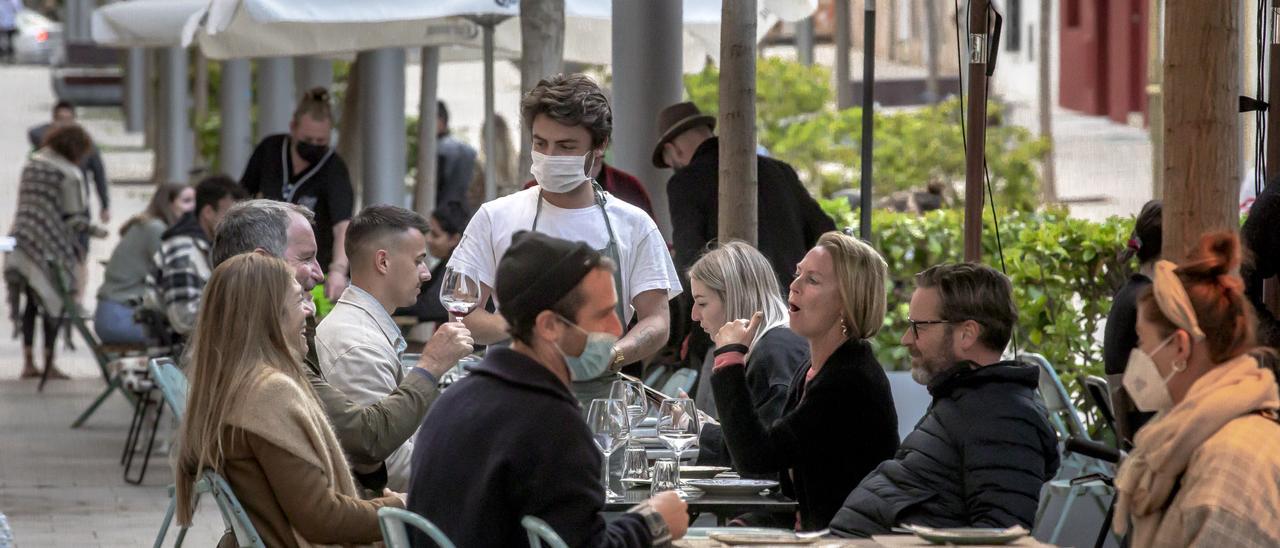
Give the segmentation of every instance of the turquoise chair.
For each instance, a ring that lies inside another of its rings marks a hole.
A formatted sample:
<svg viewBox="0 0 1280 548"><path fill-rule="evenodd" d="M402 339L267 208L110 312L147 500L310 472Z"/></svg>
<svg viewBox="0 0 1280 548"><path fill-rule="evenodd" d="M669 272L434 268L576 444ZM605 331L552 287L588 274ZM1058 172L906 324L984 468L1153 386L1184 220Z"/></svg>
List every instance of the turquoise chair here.
<svg viewBox="0 0 1280 548"><path fill-rule="evenodd" d="M698 371L691 368L683 368L674 371L668 379L663 384L660 392L671 397L678 397L680 391L682 390L687 393L691 390L697 378Z"/></svg>
<svg viewBox="0 0 1280 548"><path fill-rule="evenodd" d="M412 526L426 535L441 548L455 548L454 544L440 529L427 519L415 513L402 509L390 507L383 507L378 510L379 523L387 548L411 548L407 527Z"/></svg>
<svg viewBox="0 0 1280 548"><path fill-rule="evenodd" d="M228 531L232 532L239 548L266 548L265 544L253 525L248 516L224 478L213 470L206 469L203 474L203 480L208 484L209 490L216 502Z"/></svg>
<svg viewBox="0 0 1280 548"><path fill-rule="evenodd" d="M170 357L150 359L148 366L151 379L160 392L164 403L180 422L184 415L189 386L187 378ZM169 485L170 502L161 528L154 543L154 548L161 547L176 510L175 486ZM207 482L202 479L196 483L195 496L209 491ZM181 546L188 527L181 527L174 546Z"/></svg>
<svg viewBox="0 0 1280 548"><path fill-rule="evenodd" d="M1054 478L1045 484L1042 490L1034 526L1035 537L1050 544L1058 544L1067 525L1075 504L1082 499L1091 499L1096 505L1104 515L1115 490L1099 481L1076 485L1071 484L1071 479L1095 473L1111 477L1115 475L1114 466L1096 459L1069 452L1063 452L1058 472ZM1039 367L1040 375L1038 390L1044 402L1050 421L1062 443L1071 437L1087 440L1091 438L1078 410L1072 402L1071 397L1053 366L1041 354L1025 353L1019 356L1019 361ZM1046 522L1047 510L1061 498L1061 510L1052 522Z"/></svg>
<svg viewBox="0 0 1280 548"><path fill-rule="evenodd" d="M527 531L530 548L541 548L544 543L551 548L568 548L566 544L554 530L544 521L539 518L532 516L526 516L521 519L521 524Z"/></svg>

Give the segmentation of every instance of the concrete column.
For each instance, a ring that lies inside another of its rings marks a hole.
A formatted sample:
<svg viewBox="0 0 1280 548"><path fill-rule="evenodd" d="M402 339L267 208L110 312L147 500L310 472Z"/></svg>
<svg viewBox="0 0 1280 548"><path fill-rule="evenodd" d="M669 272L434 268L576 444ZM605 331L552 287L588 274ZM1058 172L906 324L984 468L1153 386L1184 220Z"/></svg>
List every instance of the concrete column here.
<svg viewBox="0 0 1280 548"><path fill-rule="evenodd" d="M124 78L124 100L125 130L130 133L136 133L144 130L146 107L146 85L147 81L146 66L146 50L142 48L129 48L126 52Z"/></svg>
<svg viewBox="0 0 1280 548"><path fill-rule="evenodd" d="M497 197L496 184L496 174L494 122L495 99L494 54L494 21L489 21L483 28L484 82L484 122L483 129L484 153L484 179L485 201L491 201Z"/></svg>
<svg viewBox="0 0 1280 548"><path fill-rule="evenodd" d="M295 84L298 96L305 91L315 87L331 88L333 84L333 62L328 59L312 56L300 56L294 58Z"/></svg>
<svg viewBox="0 0 1280 548"><path fill-rule="evenodd" d="M269 135L288 132L290 120L297 101L294 90L293 59L287 58L263 58L257 60L257 95L256 100L258 106L256 136L258 140Z"/></svg>
<svg viewBox="0 0 1280 548"><path fill-rule="evenodd" d="M188 69L188 58L186 50L180 47L171 47L160 50L161 62L160 101L163 112L163 124L160 131L160 139L166 144L161 151L164 155L163 170L160 180L167 182L187 182L192 163L190 142L191 134L187 108L187 103L190 93L187 85Z"/></svg>
<svg viewBox="0 0 1280 548"><path fill-rule="evenodd" d="M220 113L220 142L218 164L219 171L234 178L239 178L252 151L253 144L250 123L250 112L252 95L250 62L247 58L222 61L220 87L218 93Z"/></svg>
<svg viewBox="0 0 1280 548"><path fill-rule="evenodd" d="M420 64L421 68L420 85L418 138L417 177L415 182L414 207L417 212L428 217L437 205L439 180L437 180L438 162L438 147L436 130L438 123L438 91L440 56L440 47L423 47L420 51Z"/></svg>
<svg viewBox="0 0 1280 548"><path fill-rule="evenodd" d="M359 53L359 90L364 182L362 194L364 206L379 204L405 205L406 144L405 139L405 50L396 48L388 48Z"/></svg>
<svg viewBox="0 0 1280 548"><path fill-rule="evenodd" d="M813 17L807 17L802 20L795 23L795 45L799 62L807 66L812 65L814 61L813 57L815 42L815 33Z"/></svg>
<svg viewBox="0 0 1280 548"><path fill-rule="evenodd" d="M66 0L64 7L63 34L65 43L72 44L92 43L92 39L90 27L90 22L95 5L94 0Z"/></svg>
<svg viewBox="0 0 1280 548"><path fill-rule="evenodd" d="M613 82L612 105L615 129L612 139L613 165L634 175L644 184L652 199L659 228L668 240L671 234L670 217L667 205L666 184L671 172L652 166L652 151L659 137L656 119L661 109L682 100L682 0L651 0L640 2L629 0L613 0L613 22L612 32L613 50Z"/></svg>

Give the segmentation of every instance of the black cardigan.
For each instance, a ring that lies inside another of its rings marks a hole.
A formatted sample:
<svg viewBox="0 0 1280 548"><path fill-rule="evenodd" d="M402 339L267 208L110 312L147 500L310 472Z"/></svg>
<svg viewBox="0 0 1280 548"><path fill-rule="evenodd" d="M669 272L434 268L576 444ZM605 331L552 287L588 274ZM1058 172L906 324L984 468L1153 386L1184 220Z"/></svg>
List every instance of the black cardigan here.
<svg viewBox="0 0 1280 548"><path fill-rule="evenodd" d="M897 417L887 377L866 341L850 340L837 349L806 387L805 378L812 364L805 363L793 377L782 417L769 426L762 424L753 405L747 385L745 368L736 365L723 367L713 372L711 380L721 417L722 427L734 463L745 473L777 473L785 495L797 499L802 530L814 530L826 527L848 495L866 475L882 461L892 457L898 446Z"/></svg>

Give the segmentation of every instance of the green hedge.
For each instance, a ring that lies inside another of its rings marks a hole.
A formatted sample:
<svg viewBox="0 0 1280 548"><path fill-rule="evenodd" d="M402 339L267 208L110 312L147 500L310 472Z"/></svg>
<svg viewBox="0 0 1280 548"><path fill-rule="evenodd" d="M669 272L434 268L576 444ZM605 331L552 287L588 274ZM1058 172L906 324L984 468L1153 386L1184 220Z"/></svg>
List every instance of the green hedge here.
<svg viewBox="0 0 1280 548"><path fill-rule="evenodd" d="M1132 272L1133 265L1119 262L1115 254L1124 246L1133 224L1132 218L1114 217L1100 223L1069 217L1064 207L1031 213L1002 211L999 225L1005 267L1012 282L1019 320L1015 337L1020 351L1041 353L1056 367L1081 409L1089 409L1078 380L1085 375L1103 375L1101 330L1114 294ZM910 365L908 351L898 342L907 327L908 306L914 286L913 275L937 263L963 260L962 210L941 210L923 214L875 211L872 242L888 262L890 293L885 325L874 341L879 359L888 370L908 370ZM984 262L1000 269L995 229L988 212L983 233ZM856 224L848 205L839 200L826 200L822 205L843 227Z"/></svg>

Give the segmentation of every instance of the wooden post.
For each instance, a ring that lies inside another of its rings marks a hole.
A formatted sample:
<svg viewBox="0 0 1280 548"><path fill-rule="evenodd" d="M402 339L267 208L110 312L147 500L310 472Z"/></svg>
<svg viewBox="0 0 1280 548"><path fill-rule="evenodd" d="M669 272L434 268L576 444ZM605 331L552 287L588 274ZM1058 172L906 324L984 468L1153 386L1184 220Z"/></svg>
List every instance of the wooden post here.
<svg viewBox="0 0 1280 548"><path fill-rule="evenodd" d="M420 83L418 141L414 198L413 202L415 211L427 218L436 207L438 186L437 175L437 135L438 115L437 98L440 54L438 46L425 46L420 49Z"/></svg>
<svg viewBox="0 0 1280 548"><path fill-rule="evenodd" d="M757 0L733 0L722 3L721 36L721 70L719 84L719 126L720 130L719 151L719 189L718 234L721 241L736 239L755 245L757 241L757 197L758 193L755 120L756 78L756 36Z"/></svg>
<svg viewBox="0 0 1280 548"><path fill-rule="evenodd" d="M1164 154L1163 71L1164 51L1163 28L1164 0L1151 0L1148 34L1148 83L1146 91L1148 95L1149 131L1152 148L1152 194L1154 200L1163 198Z"/></svg>
<svg viewBox="0 0 1280 548"><path fill-rule="evenodd" d="M521 89L524 94L534 87L541 79L555 75L563 70L563 58L565 23L565 0L524 0L519 3L522 53L521 62ZM529 128L522 128L517 185L529 176L529 168L531 164L531 136Z"/></svg>
<svg viewBox="0 0 1280 548"><path fill-rule="evenodd" d="M1216 230L1238 230L1238 190L1241 168L1240 123L1238 100L1241 90L1239 45L1241 3L1230 0L1207 2L1203 0L1168 0L1166 7L1166 33L1164 107L1165 122L1163 256L1176 262L1184 259L1203 234Z"/></svg>
<svg viewBox="0 0 1280 548"><path fill-rule="evenodd" d="M966 112L966 154L964 252L965 261L982 262L981 238L984 195L984 177L986 106L986 71L988 55L987 32L987 22L988 0L970 0L969 30L968 101Z"/></svg>
<svg viewBox="0 0 1280 548"><path fill-rule="evenodd" d="M1042 186L1042 195L1045 203L1057 202L1054 141L1052 133L1052 104L1050 40L1052 25L1052 0L1040 0L1040 19L1038 27L1038 102L1040 135L1050 143L1044 159Z"/></svg>

